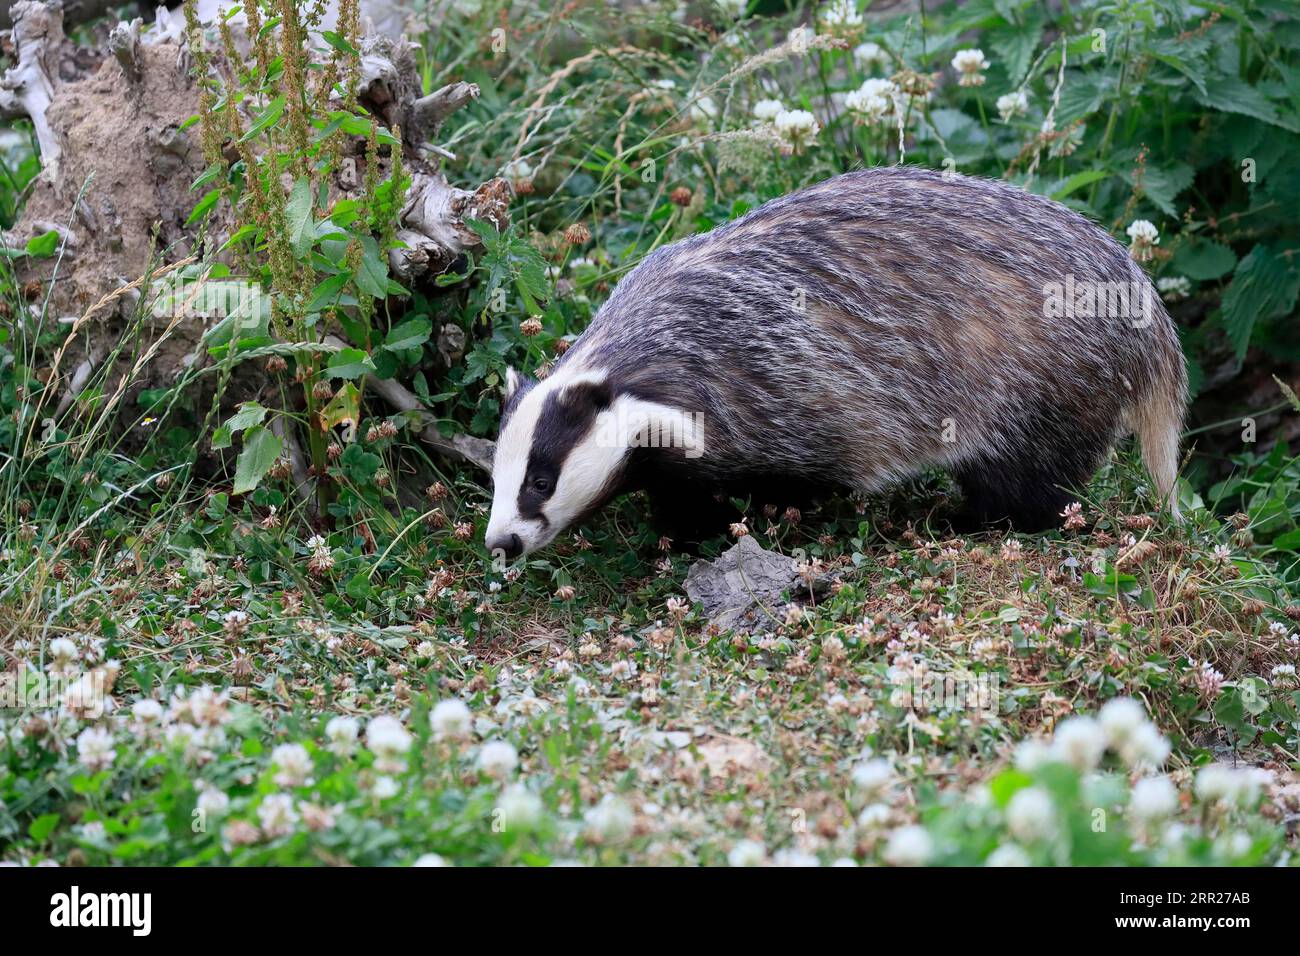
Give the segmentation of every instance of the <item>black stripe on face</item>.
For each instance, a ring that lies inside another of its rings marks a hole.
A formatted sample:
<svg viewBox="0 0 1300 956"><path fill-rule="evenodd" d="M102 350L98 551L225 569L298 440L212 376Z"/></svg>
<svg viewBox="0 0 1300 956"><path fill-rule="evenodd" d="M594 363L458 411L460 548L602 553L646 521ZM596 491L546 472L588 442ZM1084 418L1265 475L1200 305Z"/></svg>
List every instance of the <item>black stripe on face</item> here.
<svg viewBox="0 0 1300 956"><path fill-rule="evenodd" d="M520 488L517 503L519 515L525 519L539 521L545 527L550 524L542 509L555 492L565 460L595 425L596 416L612 402L612 391L607 383L578 383L548 396L536 423L523 482Z"/></svg>

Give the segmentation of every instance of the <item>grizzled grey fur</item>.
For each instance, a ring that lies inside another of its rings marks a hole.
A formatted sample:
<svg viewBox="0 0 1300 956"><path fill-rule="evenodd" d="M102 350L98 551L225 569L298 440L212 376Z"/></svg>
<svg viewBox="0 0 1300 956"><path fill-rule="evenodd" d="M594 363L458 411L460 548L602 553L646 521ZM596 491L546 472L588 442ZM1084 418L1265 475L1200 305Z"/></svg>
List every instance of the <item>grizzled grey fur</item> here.
<svg viewBox="0 0 1300 956"><path fill-rule="evenodd" d="M679 496L683 488L741 490L789 483L872 491L929 467L942 467L958 478L975 518L1037 528L1056 523L1072 489L1086 483L1115 440L1137 431L1158 492L1171 506L1185 393L1185 365L1174 326L1144 272L1112 237L1077 213L1010 184L894 166L844 174L776 200L727 225L657 250L628 274L545 381L512 387L503 412L503 433L532 390L556 379L530 418L528 433L498 447L497 473L512 455L524 480L496 491L489 545L508 547L518 521L543 522L544 533L523 535L523 551L542 545L562 529L548 527L547 502L574 461L571 452L623 398L703 415L703 453L688 455L680 448L636 448L598 467L609 470L597 496L559 508L575 523L620 491L640 486ZM1045 303L1068 279L1072 289L1120 283L1141 291L1135 314L1071 308L1065 316Z"/></svg>

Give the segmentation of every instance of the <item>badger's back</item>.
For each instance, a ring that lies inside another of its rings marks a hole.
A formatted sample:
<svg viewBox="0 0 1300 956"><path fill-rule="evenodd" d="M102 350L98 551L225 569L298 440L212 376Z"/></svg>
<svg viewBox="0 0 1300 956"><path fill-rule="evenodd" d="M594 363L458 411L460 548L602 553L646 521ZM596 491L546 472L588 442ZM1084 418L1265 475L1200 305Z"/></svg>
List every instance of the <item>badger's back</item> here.
<svg viewBox="0 0 1300 956"><path fill-rule="evenodd" d="M778 199L723 227L655 251L623 280L563 363L607 371L621 390L705 415L705 454L695 466L724 476L759 467L868 489L931 464L978 472L1024 457L1051 458L1063 480L1086 478L1120 430L1141 426L1143 416L1180 417L1185 378L1176 331L1148 280L1121 245L1078 213L1011 185L906 167L851 172ZM1052 289L1131 285L1142 311L1045 309Z"/></svg>

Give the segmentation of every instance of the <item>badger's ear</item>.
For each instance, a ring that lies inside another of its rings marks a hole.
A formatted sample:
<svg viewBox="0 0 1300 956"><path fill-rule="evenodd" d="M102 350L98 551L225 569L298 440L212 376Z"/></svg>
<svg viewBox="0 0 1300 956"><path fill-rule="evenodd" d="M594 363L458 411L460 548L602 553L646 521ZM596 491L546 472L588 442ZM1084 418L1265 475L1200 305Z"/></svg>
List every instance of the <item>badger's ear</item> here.
<svg viewBox="0 0 1300 956"><path fill-rule="evenodd" d="M523 377L511 366L507 368L505 379L503 386L503 400L508 403L518 390L523 381Z"/></svg>
<svg viewBox="0 0 1300 956"><path fill-rule="evenodd" d="M565 406L577 413L591 412L598 413L607 409L613 401L613 388L607 380L598 381L580 380L564 388L560 397Z"/></svg>

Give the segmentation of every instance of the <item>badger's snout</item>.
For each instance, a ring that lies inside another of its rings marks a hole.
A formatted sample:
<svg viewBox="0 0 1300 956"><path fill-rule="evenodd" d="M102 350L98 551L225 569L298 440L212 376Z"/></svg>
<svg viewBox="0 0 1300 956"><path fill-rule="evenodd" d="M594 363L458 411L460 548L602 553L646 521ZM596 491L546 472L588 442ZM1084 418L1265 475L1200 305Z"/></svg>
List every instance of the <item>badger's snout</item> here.
<svg viewBox="0 0 1300 956"><path fill-rule="evenodd" d="M510 534L486 541L488 551L493 554L501 552L506 560L510 561L522 556L524 549L524 543L518 534Z"/></svg>

